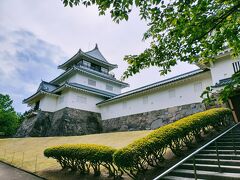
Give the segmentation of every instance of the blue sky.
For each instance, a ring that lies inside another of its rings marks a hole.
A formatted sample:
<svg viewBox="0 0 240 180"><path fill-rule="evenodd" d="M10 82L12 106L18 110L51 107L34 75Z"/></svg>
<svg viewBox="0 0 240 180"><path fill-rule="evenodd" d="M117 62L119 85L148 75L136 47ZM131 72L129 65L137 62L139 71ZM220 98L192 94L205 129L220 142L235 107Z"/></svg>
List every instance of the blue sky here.
<svg viewBox="0 0 240 180"><path fill-rule="evenodd" d="M124 55L133 54L138 54L148 47L148 42L143 42L142 37L147 28L146 22L140 20L136 8L131 15L129 21L118 24L112 22L109 13L105 16L98 16L97 7L92 7L86 8L83 6L71 8L63 6L61 0L17 0L1 0L0 5L0 93L9 94L14 101L14 106L17 112L22 112L28 109L27 105L22 104L22 100L35 92L41 80L49 81L63 72L57 69L57 65L61 64L76 53L80 47L84 51L91 50L98 43L99 48L108 61L114 64L118 64L119 68L113 72L119 79L128 65L123 60ZM125 89L125 91L154 82L179 74L196 69L196 66L182 63L173 69L172 73L165 76L160 76L157 68L150 68L126 80L130 84L130 88Z"/></svg>

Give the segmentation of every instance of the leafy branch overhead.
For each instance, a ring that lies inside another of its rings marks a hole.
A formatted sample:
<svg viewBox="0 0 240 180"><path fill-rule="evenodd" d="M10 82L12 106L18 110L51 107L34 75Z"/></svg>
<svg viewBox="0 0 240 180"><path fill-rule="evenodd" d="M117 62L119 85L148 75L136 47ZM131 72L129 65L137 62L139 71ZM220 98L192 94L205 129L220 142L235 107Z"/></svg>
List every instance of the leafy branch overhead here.
<svg viewBox="0 0 240 180"><path fill-rule="evenodd" d="M225 103L232 97L233 97L238 94L239 94L240 84L240 72L239 72L232 75L231 80L225 87L220 89L221 90L213 91L215 90L211 87L207 87L203 92L201 96L202 99L203 97L203 103L207 104L205 105L213 106L216 104L220 104Z"/></svg>
<svg viewBox="0 0 240 180"><path fill-rule="evenodd" d="M117 23L123 20L128 20L131 10L136 6L139 12L141 19L146 20L149 28L145 34L143 39L151 39L151 46L139 55L128 55L124 58L129 64L128 68L124 73L123 78L126 78L136 73L145 68L152 66L157 66L161 67L160 74L165 74L170 71L171 67L177 64L177 60L185 62L194 63L201 61L213 61L216 55L227 47L232 49L232 55L237 57L240 53L240 1L236 0L150 0L120 0L116 1L110 0L63 0L64 5L73 7L82 4L86 6L97 5L100 15L104 15L106 12L110 12L112 19Z"/></svg>

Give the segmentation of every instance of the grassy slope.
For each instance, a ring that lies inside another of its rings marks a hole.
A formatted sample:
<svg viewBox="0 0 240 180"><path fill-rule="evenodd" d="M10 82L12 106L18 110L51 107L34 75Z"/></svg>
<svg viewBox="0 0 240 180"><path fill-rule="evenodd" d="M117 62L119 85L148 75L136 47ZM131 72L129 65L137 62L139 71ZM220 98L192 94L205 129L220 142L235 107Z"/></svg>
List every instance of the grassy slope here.
<svg viewBox="0 0 240 180"><path fill-rule="evenodd" d="M130 143L139 138L146 136L146 135L152 131L134 131L130 132L119 132L113 133L97 134L81 136L56 137L50 137L28 138L18 138L0 139L0 160L2 160L27 170L34 172L35 170L36 158L37 160L37 168L36 166L37 171L41 171L45 169L50 169L59 167L58 163L55 162L55 160L44 158L43 153L44 149L56 145L65 144L88 143L101 144L110 146L118 148L125 146ZM23 156L24 156L23 166L22 164Z"/></svg>

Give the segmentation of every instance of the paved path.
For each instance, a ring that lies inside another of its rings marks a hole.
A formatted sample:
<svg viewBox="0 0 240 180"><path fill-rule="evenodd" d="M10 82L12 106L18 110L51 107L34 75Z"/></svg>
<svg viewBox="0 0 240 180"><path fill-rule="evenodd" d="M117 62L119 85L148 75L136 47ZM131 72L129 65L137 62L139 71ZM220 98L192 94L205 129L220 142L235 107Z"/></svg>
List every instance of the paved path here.
<svg viewBox="0 0 240 180"><path fill-rule="evenodd" d="M33 175L18 169L8 165L0 162L0 180L42 180L42 179L37 177Z"/></svg>

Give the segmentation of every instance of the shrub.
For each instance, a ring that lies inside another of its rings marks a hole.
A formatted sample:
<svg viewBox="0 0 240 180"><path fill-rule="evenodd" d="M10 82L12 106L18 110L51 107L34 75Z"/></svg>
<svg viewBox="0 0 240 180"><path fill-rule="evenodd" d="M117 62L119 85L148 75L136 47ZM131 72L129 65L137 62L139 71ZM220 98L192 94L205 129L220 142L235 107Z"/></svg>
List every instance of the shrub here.
<svg viewBox="0 0 240 180"><path fill-rule="evenodd" d="M133 178L137 178L139 174L143 174L150 167L160 166L164 160L164 154L169 147L176 156L182 155L182 150L185 148L191 148L193 145L193 140L200 141L202 137L201 134L211 127L218 131L223 127L225 127L229 124L231 117L231 110L224 108L215 108L183 118L173 123L166 125L155 130L148 135L118 150L107 146L90 144L63 145L47 148L44 152L45 157L51 157L55 159L59 162L63 169L66 168L76 171L77 170L84 174L89 173L91 168L93 170L95 175L100 175L100 170L101 166L107 168L110 176L121 176L124 172Z"/></svg>
<svg viewBox="0 0 240 180"><path fill-rule="evenodd" d="M56 159L60 164L63 169L68 168L69 168L73 171L80 171L80 173L85 174L90 172L90 167L94 171L94 175L100 175L100 168L101 166L105 167L109 171L109 175L111 176L115 176L119 174L119 172L116 168L113 163L113 154L116 150L113 148L107 146L91 144L77 144L73 145L69 144L70 145L62 145L48 148L44 151L44 155L49 158L50 157ZM120 174L121 176L121 171Z"/></svg>
<svg viewBox="0 0 240 180"><path fill-rule="evenodd" d="M178 156L182 154L182 149L187 147L190 148L193 143L193 140L200 141L201 139L201 133L206 131L206 129L212 127L217 130L228 125L230 121L229 120L231 116L231 110L224 108L215 108L203 112L197 113L193 115L183 118L173 123L166 125L155 130L151 133L145 137L134 142L125 147L120 149L114 153L114 161L117 166L123 171L133 178L137 177L140 174L145 172L150 166L154 167L159 166L164 159L164 154L167 148L170 148L174 154Z"/></svg>

